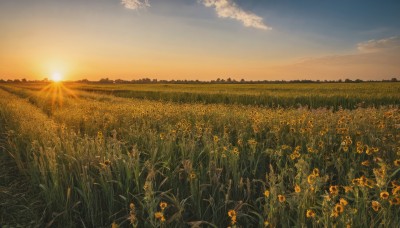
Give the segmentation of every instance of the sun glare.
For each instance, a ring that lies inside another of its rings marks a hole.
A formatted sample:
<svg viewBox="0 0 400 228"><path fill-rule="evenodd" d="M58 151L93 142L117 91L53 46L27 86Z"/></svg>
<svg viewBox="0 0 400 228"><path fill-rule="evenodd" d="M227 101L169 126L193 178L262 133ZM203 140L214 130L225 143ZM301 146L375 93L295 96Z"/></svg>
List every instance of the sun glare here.
<svg viewBox="0 0 400 228"><path fill-rule="evenodd" d="M61 79L63 79L61 74L57 72L55 73L53 73L52 76L52 81L55 82L59 82L63 80Z"/></svg>

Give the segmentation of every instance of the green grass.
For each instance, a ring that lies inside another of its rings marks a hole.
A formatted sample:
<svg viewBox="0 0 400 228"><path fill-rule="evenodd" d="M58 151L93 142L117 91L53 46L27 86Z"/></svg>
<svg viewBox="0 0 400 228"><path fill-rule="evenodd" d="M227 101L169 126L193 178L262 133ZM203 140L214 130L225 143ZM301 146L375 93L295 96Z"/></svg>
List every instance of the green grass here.
<svg viewBox="0 0 400 228"><path fill-rule="evenodd" d="M72 83L67 86L73 89L99 93L111 94L118 97L168 101L187 103L202 103L211 104L215 103L230 104L256 105L270 107L301 107L318 108L322 107L331 108L338 110L339 108L354 109L358 107L378 107L384 105L400 105L400 83L387 83L375 82L373 83L322 83L300 84L243 84L163 84L110 84L80 84ZM34 85L21 86L30 89L39 89L43 87L41 83Z"/></svg>
<svg viewBox="0 0 400 228"><path fill-rule="evenodd" d="M139 85L64 85L75 92L71 93L61 87L55 87L42 90L43 84L2 85L0 89L0 115L3 151L8 151L0 159L9 169L0 170L3 177L8 175L5 188L17 199L20 193L35 192L35 196L17 202L33 213L25 217L3 217L0 224L14 226L33 222L36 226L75 227L106 227L114 223L124 227L183 227L197 224L214 227L263 227L266 220L271 226L291 227L296 226L370 226L397 227L400 223L400 207L389 203L400 197L394 187L400 181L398 161L400 157L400 113L396 102L384 100L391 96L396 97L397 84L378 83L380 90L370 84L352 84L364 92L357 93L344 84L334 84L340 87L330 91L345 90L351 100L365 96L369 105L336 110L322 107L310 109L293 106L274 108L257 105L245 105L234 95L262 97L257 91L281 87L280 96L295 99L298 93L309 93L310 87L314 87L322 102L331 103L328 88L315 85L257 85L212 85L210 91L205 91L206 85L197 85L189 90L190 85L172 85L163 91L175 99L117 97L115 91L140 91ZM175 97L181 93L210 95L209 99L219 99L222 93L218 89L225 90L225 96L233 99L228 102L196 102ZM9 170L16 176L25 180L26 187L20 190L12 183ZM342 197L349 203L337 217L331 215ZM157 89L166 85L141 85L143 90L157 93ZM377 93L389 106L373 103L374 88ZM237 223L232 224L232 218L227 213L235 210ZM315 218L306 218L307 209L316 212ZM372 201L378 201L381 206L378 211L373 210ZM338 194L330 193L330 186L339 186ZM380 198L380 192L389 191L389 199ZM285 202L279 202L278 195L286 196ZM159 202L165 202L169 205L163 210ZM294 189L296 185L302 189L298 194ZM317 167L319 175L311 175ZM264 196L267 189L270 193L268 197ZM345 192L345 187L353 190Z"/></svg>

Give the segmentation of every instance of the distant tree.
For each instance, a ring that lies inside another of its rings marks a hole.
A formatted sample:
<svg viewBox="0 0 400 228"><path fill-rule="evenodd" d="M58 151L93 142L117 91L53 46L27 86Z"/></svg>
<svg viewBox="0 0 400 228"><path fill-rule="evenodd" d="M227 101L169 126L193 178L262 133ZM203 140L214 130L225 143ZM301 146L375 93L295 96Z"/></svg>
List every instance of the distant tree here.
<svg viewBox="0 0 400 228"><path fill-rule="evenodd" d="M391 79L391 82L397 82L398 81L397 78L395 78L395 77Z"/></svg>
<svg viewBox="0 0 400 228"><path fill-rule="evenodd" d="M346 80L343 82L348 83L354 82L353 81L349 79L345 79Z"/></svg>
<svg viewBox="0 0 400 228"><path fill-rule="evenodd" d="M5 83L6 81L2 79L0 79L0 83Z"/></svg>
<svg viewBox="0 0 400 228"><path fill-rule="evenodd" d="M355 81L356 83L360 83L364 81L360 79L356 79Z"/></svg>
<svg viewBox="0 0 400 228"><path fill-rule="evenodd" d="M16 83L20 83L21 81L18 79L16 79L12 82Z"/></svg>
<svg viewBox="0 0 400 228"><path fill-rule="evenodd" d="M112 83L115 81L108 79L110 78L103 78L99 80L99 83L105 83L103 84Z"/></svg>
<svg viewBox="0 0 400 228"><path fill-rule="evenodd" d="M21 81L24 83L28 82L27 81L24 77Z"/></svg>

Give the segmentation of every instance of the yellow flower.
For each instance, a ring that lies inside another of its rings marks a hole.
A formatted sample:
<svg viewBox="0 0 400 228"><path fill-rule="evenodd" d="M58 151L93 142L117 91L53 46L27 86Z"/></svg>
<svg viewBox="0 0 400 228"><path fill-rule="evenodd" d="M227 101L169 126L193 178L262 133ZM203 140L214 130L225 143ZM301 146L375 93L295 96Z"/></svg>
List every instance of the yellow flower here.
<svg viewBox="0 0 400 228"><path fill-rule="evenodd" d="M394 198L389 200L390 205L400 205L400 198L398 197Z"/></svg>
<svg viewBox="0 0 400 228"><path fill-rule="evenodd" d="M396 187L392 189L392 194L394 195L398 195L400 192L400 186L396 186Z"/></svg>
<svg viewBox="0 0 400 228"><path fill-rule="evenodd" d="M372 206L373 210L377 212L377 210L378 212L381 207L380 203L377 201L372 201Z"/></svg>
<svg viewBox="0 0 400 228"><path fill-rule="evenodd" d="M313 175L317 177L319 176L320 172L318 168L314 168L312 172Z"/></svg>
<svg viewBox="0 0 400 228"><path fill-rule="evenodd" d="M386 191L384 191L380 193L380 198L385 199L385 200L388 199L389 195L390 194Z"/></svg>
<svg viewBox="0 0 400 228"><path fill-rule="evenodd" d="M339 216L339 213L337 211L333 210L331 214L332 215L330 216L335 218Z"/></svg>
<svg viewBox="0 0 400 228"><path fill-rule="evenodd" d="M308 211L307 209L306 216L308 218L314 218L316 214L315 213L314 211L309 209Z"/></svg>
<svg viewBox="0 0 400 228"><path fill-rule="evenodd" d="M231 223L232 225L236 224L237 220L236 214L235 216L232 216L231 219Z"/></svg>
<svg viewBox="0 0 400 228"><path fill-rule="evenodd" d="M269 190L265 190L264 192L264 196L267 198L268 198L270 194Z"/></svg>
<svg viewBox="0 0 400 228"><path fill-rule="evenodd" d="M156 212L154 215L156 219L157 219L161 220L164 216L162 212Z"/></svg>
<svg viewBox="0 0 400 228"><path fill-rule="evenodd" d="M219 140L219 137L218 136L214 136L213 139L213 140L216 144Z"/></svg>
<svg viewBox="0 0 400 228"><path fill-rule="evenodd" d="M233 217L235 216L236 218L236 211L234 210L229 210L228 212L228 216L232 218Z"/></svg>
<svg viewBox="0 0 400 228"><path fill-rule="evenodd" d="M117 223L113 222L111 225L112 228L118 228L119 227Z"/></svg>
<svg viewBox="0 0 400 228"><path fill-rule="evenodd" d="M283 195L278 195L278 199L280 203L281 202L282 203L286 201L286 197Z"/></svg>
<svg viewBox="0 0 400 228"><path fill-rule="evenodd" d="M339 193L339 189L338 186L330 186L329 190L331 194L336 195Z"/></svg>
<svg viewBox="0 0 400 228"><path fill-rule="evenodd" d="M370 164L370 163L367 159L365 162L364 160L361 164L364 166L369 166Z"/></svg>
<svg viewBox="0 0 400 228"><path fill-rule="evenodd" d="M297 184L296 184L294 190L295 188L295 190L296 193L300 193L301 191L301 189L299 185Z"/></svg>
<svg viewBox="0 0 400 228"><path fill-rule="evenodd" d="M353 188L350 186L343 186L343 187L345 191L345 193L353 191Z"/></svg>
<svg viewBox="0 0 400 228"><path fill-rule="evenodd" d="M400 167L400 159L398 159L394 161L394 165L398 167L399 165Z"/></svg>
<svg viewBox="0 0 400 228"><path fill-rule="evenodd" d="M160 202L159 207L160 205L161 210L163 210L169 205L165 202Z"/></svg>
<svg viewBox="0 0 400 228"><path fill-rule="evenodd" d="M335 212L339 213L340 215L344 210L344 206L340 204L336 204L334 208Z"/></svg>
<svg viewBox="0 0 400 228"><path fill-rule="evenodd" d="M190 179L195 179L196 178L196 174L193 172L191 172L190 175Z"/></svg>
<svg viewBox="0 0 400 228"><path fill-rule="evenodd" d="M346 199L342 198L339 200L340 205L344 206L348 205L348 201Z"/></svg>
<svg viewBox="0 0 400 228"><path fill-rule="evenodd" d="M310 184L314 184L316 179L316 176L312 174L310 174L307 178L308 183Z"/></svg>

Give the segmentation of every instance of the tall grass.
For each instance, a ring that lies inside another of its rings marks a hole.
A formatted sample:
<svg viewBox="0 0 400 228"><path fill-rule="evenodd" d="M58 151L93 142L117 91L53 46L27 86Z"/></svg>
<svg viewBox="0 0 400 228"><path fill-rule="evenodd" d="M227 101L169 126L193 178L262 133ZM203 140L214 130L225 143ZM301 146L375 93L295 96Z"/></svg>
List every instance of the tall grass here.
<svg viewBox="0 0 400 228"><path fill-rule="evenodd" d="M270 108L229 104L198 104L129 99L77 91L74 96L63 96L62 104L49 93L9 86L0 91L0 115L7 128L1 130L8 133L5 145L18 168L30 181L30 185L39 191L42 200L46 206L44 224L67 227L84 226L108 226L114 223L122 226L145 227L177 227L202 225L218 227L231 226L235 227L290 226L375 226L394 227L400 225L399 203L400 113L397 107L364 108L331 110L323 108L316 109L294 108ZM381 195L387 191L389 196Z"/></svg>

